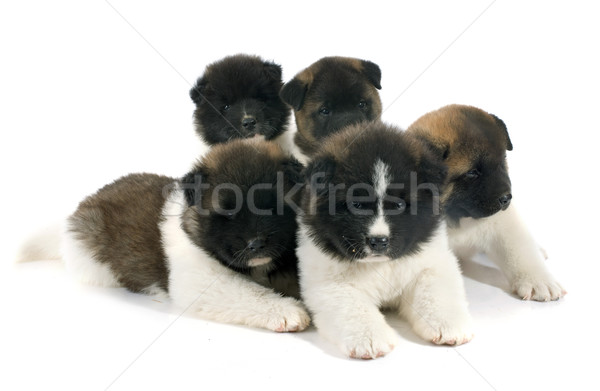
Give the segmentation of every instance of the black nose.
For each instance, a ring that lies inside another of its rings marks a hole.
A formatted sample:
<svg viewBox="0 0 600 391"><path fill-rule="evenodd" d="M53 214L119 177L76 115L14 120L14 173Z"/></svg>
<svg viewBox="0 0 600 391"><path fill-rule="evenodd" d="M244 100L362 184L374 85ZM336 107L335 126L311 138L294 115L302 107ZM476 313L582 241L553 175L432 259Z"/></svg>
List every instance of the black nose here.
<svg viewBox="0 0 600 391"><path fill-rule="evenodd" d="M509 193L504 195L499 198L499 202L503 210L505 210L509 205L512 198L512 195Z"/></svg>
<svg viewBox="0 0 600 391"><path fill-rule="evenodd" d="M244 117L242 121L242 126L247 129L250 130L251 130L255 127L256 123L256 119L253 117Z"/></svg>
<svg viewBox="0 0 600 391"><path fill-rule="evenodd" d="M265 248L265 240L261 238L254 238L249 241L247 247L250 251L255 252L261 250Z"/></svg>
<svg viewBox="0 0 600 391"><path fill-rule="evenodd" d="M367 238L367 243L371 249L377 252L381 252L385 250L387 247L389 242L388 237L378 236L376 237L371 237Z"/></svg>

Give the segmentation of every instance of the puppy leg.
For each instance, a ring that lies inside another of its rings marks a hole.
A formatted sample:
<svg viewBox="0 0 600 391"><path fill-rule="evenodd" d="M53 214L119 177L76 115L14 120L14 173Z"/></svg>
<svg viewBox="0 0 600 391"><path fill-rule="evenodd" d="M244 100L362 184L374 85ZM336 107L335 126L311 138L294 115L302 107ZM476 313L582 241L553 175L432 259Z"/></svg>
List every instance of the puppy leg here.
<svg viewBox="0 0 600 391"><path fill-rule="evenodd" d="M363 293L349 285L341 284L332 284L327 286L320 285L311 290L309 286L303 287L303 297L313 316L313 322L323 336L339 346L344 354L352 358L371 359L383 356L391 351L397 343L397 334L387 323L383 315L375 304Z"/></svg>
<svg viewBox="0 0 600 391"><path fill-rule="evenodd" d="M402 315L406 317L411 324L415 332L424 339L438 344L459 345L470 341L473 337L472 320L467 308L464 287L457 261L451 252L431 255L440 260L439 265L423 270L416 278L412 285L407 288L401 297L400 311Z"/></svg>
<svg viewBox="0 0 600 391"><path fill-rule="evenodd" d="M310 317L301 303L294 298L283 297L272 290L258 284L246 277L230 270L211 259L204 262L182 262L173 267L176 262L171 262L169 293L175 305L202 318L225 323L240 324L268 329L279 332L290 332L304 330L310 324Z"/></svg>
<svg viewBox="0 0 600 391"><path fill-rule="evenodd" d="M541 301L557 300L567 293L545 267L543 254L517 213L513 205L506 210L489 217L489 237L484 245L487 255L499 266L510 282L513 290L518 296L526 300L531 299Z"/></svg>

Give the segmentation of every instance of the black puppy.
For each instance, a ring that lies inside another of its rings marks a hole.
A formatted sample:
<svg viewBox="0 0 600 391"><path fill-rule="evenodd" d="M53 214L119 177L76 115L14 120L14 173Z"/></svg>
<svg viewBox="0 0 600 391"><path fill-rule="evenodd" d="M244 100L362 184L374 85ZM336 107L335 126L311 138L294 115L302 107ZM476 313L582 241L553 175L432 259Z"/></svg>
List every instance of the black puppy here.
<svg viewBox="0 0 600 391"><path fill-rule="evenodd" d="M272 62L263 60L257 56L239 54L226 57L207 66L204 73L190 91L190 96L196 107L194 114L196 131L203 140L210 145L227 142L232 139L260 136L269 141L286 130L290 111L278 95L283 84L281 66Z"/></svg>

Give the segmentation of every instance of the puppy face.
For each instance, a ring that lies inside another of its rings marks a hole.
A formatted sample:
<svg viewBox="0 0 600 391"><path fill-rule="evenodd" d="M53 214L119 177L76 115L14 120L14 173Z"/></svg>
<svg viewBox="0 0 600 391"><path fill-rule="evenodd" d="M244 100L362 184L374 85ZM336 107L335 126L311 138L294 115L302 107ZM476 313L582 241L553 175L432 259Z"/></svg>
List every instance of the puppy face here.
<svg viewBox="0 0 600 391"><path fill-rule="evenodd" d="M308 229L309 235L324 252L340 260L367 262L395 259L418 252L421 245L429 239L439 223L440 218L437 203L440 189L445 178L445 170L440 159L436 160L421 141L402 133L399 129L376 122L368 124L357 124L331 137L306 169L307 186L302 199L303 223ZM364 131L366 125L369 129Z"/></svg>
<svg viewBox="0 0 600 391"><path fill-rule="evenodd" d="M444 210L450 220L456 222L462 217L483 218L508 208L512 197L510 181L506 161L506 151L513 148L504 122L497 117L472 106L452 105L424 115L409 127L408 131L427 141L444 161L448 168L447 192L444 201Z"/></svg>
<svg viewBox="0 0 600 391"><path fill-rule="evenodd" d="M233 139L262 136L269 141L284 131L289 117L289 110L278 95L282 85L281 75L282 71L280 66L274 63L265 61L255 56L237 55L225 58L208 66L204 74L190 91L190 97L196 105L194 116L197 133L210 145L226 142Z"/></svg>
<svg viewBox="0 0 600 391"><path fill-rule="evenodd" d="M278 266L294 252L296 228L295 211L283 201L283 195L296 185L301 187L300 166L298 162L283 155L279 147L271 143L248 140L237 140L213 148L196 168L185 177L182 182L189 208L184 217L184 228L195 243L228 267L240 272L247 273L254 267L268 264L274 268Z"/></svg>
<svg viewBox="0 0 600 391"><path fill-rule="evenodd" d="M382 110L381 103L377 90L380 89L381 71L377 65L369 61L343 57L325 57L318 61L299 73L294 79L284 85L281 91L281 98L294 109L298 132L296 142L305 153L312 153L319 141L348 125L368 120L374 120L380 118Z"/></svg>

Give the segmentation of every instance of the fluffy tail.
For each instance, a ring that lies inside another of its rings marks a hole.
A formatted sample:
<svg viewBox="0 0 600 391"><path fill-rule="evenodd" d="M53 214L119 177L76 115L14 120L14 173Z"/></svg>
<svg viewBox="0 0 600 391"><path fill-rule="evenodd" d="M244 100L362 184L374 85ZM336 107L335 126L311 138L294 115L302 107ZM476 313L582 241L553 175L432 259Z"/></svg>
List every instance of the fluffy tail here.
<svg viewBox="0 0 600 391"><path fill-rule="evenodd" d="M23 262L39 260L56 260L61 259L61 240L63 225L58 223L39 230L27 239L22 245L17 254L17 262Z"/></svg>

